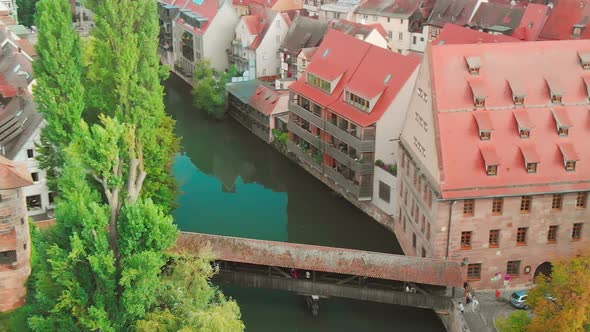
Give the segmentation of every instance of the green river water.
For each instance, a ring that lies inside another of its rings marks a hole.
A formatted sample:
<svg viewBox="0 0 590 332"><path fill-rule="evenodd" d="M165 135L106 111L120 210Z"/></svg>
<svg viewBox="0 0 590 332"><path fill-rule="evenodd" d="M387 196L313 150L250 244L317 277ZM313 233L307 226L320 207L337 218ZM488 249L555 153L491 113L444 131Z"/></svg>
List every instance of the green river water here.
<svg viewBox="0 0 590 332"><path fill-rule="evenodd" d="M179 207L173 214L181 230L262 239L341 247L392 253L402 253L395 236L333 192L312 176L267 145L233 120L215 121L193 108L190 87L173 74L166 84L166 109L177 121L177 134L183 138L181 152L176 159L173 171L180 185ZM444 327L434 312L427 310L333 298L320 300L320 317L313 317L306 311L302 298L292 293L222 285L223 293L236 299L240 304L247 332L286 332L411 331L444 331Z"/></svg>

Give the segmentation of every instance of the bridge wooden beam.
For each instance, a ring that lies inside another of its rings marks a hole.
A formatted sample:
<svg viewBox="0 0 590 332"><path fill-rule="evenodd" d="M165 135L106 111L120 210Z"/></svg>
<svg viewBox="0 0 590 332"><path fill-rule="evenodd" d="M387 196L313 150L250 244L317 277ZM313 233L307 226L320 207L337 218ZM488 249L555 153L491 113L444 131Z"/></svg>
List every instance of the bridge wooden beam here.
<svg viewBox="0 0 590 332"><path fill-rule="evenodd" d="M287 278L292 278L292 276L282 270L281 269L274 266L271 266L269 267L278 272L282 275Z"/></svg>
<svg viewBox="0 0 590 332"><path fill-rule="evenodd" d="M355 279L359 277L357 276L352 276L348 277L337 282L335 283L339 285L347 283L354 280Z"/></svg>

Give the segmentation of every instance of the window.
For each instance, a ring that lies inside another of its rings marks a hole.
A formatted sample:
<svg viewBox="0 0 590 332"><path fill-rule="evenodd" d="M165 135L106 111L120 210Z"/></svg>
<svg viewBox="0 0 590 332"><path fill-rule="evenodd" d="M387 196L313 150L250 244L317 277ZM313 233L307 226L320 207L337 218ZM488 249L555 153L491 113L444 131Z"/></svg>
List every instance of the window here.
<svg viewBox="0 0 590 332"><path fill-rule="evenodd" d="M16 262L17 260L16 250L12 250L10 251L6 251L0 252L0 265L9 265Z"/></svg>
<svg viewBox="0 0 590 332"><path fill-rule="evenodd" d="M491 138L491 132L489 131L480 131L480 140L490 140Z"/></svg>
<svg viewBox="0 0 590 332"><path fill-rule="evenodd" d="M280 43L280 35L277 35L276 38L276 42L279 43Z"/></svg>
<svg viewBox="0 0 590 332"><path fill-rule="evenodd" d="M424 37L421 37L420 40L422 42L424 42Z"/></svg>
<svg viewBox="0 0 590 332"><path fill-rule="evenodd" d="M426 237L429 241L430 237L430 232L431 228L430 223L427 223L426 236Z"/></svg>
<svg viewBox="0 0 590 332"><path fill-rule="evenodd" d="M27 149L27 157L30 158L34 158L34 150L32 149Z"/></svg>
<svg viewBox="0 0 590 332"><path fill-rule="evenodd" d="M412 235L412 244L414 249L415 249L417 245L417 240L416 235L414 232Z"/></svg>
<svg viewBox="0 0 590 332"><path fill-rule="evenodd" d="M55 199L56 195L54 192L49 192L48 194L48 198L49 204L53 204L55 203Z"/></svg>
<svg viewBox="0 0 590 332"><path fill-rule="evenodd" d="M503 209L503 198L494 198L492 204L492 214L495 215L502 215Z"/></svg>
<svg viewBox="0 0 590 332"><path fill-rule="evenodd" d="M513 99L514 104L517 105L523 105L524 101L524 98L521 96L514 96Z"/></svg>
<svg viewBox="0 0 590 332"><path fill-rule="evenodd" d="M38 182L39 180L39 173L37 172L33 172L35 173L31 173L31 175L33 182Z"/></svg>
<svg viewBox="0 0 590 332"><path fill-rule="evenodd" d="M400 24L404 24L404 20L402 18L400 21Z"/></svg>
<svg viewBox="0 0 590 332"><path fill-rule="evenodd" d="M499 246L499 236L500 230L498 229L493 229L495 230L490 230L489 235L489 248L498 248Z"/></svg>
<svg viewBox="0 0 590 332"><path fill-rule="evenodd" d="M412 43L415 45L417 42L417 37L415 36L413 36Z"/></svg>
<svg viewBox="0 0 590 332"><path fill-rule="evenodd" d="M549 228L547 237L548 243L556 243L557 239L557 235L558 227L557 225L550 225Z"/></svg>
<svg viewBox="0 0 590 332"><path fill-rule="evenodd" d="M566 171L575 171L576 162L574 161L566 161L565 164Z"/></svg>
<svg viewBox="0 0 590 332"><path fill-rule="evenodd" d="M537 164L536 162L532 162L530 163L526 163L527 172L530 173L536 173L537 171Z"/></svg>
<svg viewBox="0 0 590 332"><path fill-rule="evenodd" d="M489 176L493 176L497 175L497 165L488 165L486 169L487 171L487 175Z"/></svg>
<svg viewBox="0 0 590 332"><path fill-rule="evenodd" d="M21 64L17 64L13 70L14 73L16 73L20 70L22 66Z"/></svg>
<svg viewBox="0 0 590 332"><path fill-rule="evenodd" d="M581 239L581 237L582 223L576 223L573 225L572 234L572 240L576 241Z"/></svg>
<svg viewBox="0 0 590 332"><path fill-rule="evenodd" d="M391 41L393 38L393 32L392 31L388 31L388 37Z"/></svg>
<svg viewBox="0 0 590 332"><path fill-rule="evenodd" d="M516 238L517 245L526 245L526 237L528 228L524 227L519 227L517 231L517 240Z"/></svg>
<svg viewBox="0 0 590 332"><path fill-rule="evenodd" d="M429 208L432 208L432 191L429 190L428 193L428 204Z"/></svg>
<svg viewBox="0 0 590 332"><path fill-rule="evenodd" d="M374 15L373 17L373 21L378 21L378 16Z"/></svg>
<svg viewBox="0 0 590 332"><path fill-rule="evenodd" d="M471 240L472 232L470 231L465 231L461 233L461 249L471 249Z"/></svg>
<svg viewBox="0 0 590 332"><path fill-rule="evenodd" d="M554 103L562 103L562 96L560 95L552 94L551 97L551 102Z"/></svg>
<svg viewBox="0 0 590 332"><path fill-rule="evenodd" d="M330 93L331 91L331 83L318 77L315 75L308 72L307 75L307 83L324 91Z"/></svg>
<svg viewBox="0 0 590 332"><path fill-rule="evenodd" d="M267 73L267 70L265 69L263 69L262 74L264 77Z"/></svg>
<svg viewBox="0 0 590 332"><path fill-rule="evenodd" d="M553 194L552 199L552 210L561 210L562 206L562 195L560 194Z"/></svg>
<svg viewBox="0 0 590 332"><path fill-rule="evenodd" d="M345 94L346 100L346 102L354 106L359 109L364 111L368 111L369 109L369 102L368 100L363 98L348 91L347 90Z"/></svg>
<svg viewBox="0 0 590 332"><path fill-rule="evenodd" d="M390 195L391 189L390 191L390 186L381 181L379 181L379 198L388 203L390 202Z"/></svg>
<svg viewBox="0 0 590 332"><path fill-rule="evenodd" d="M421 257L425 258L426 256L426 251L423 246L421 252Z"/></svg>
<svg viewBox="0 0 590 332"><path fill-rule="evenodd" d="M425 230L426 220L425 215L422 215L421 220L421 231L424 235Z"/></svg>
<svg viewBox="0 0 590 332"><path fill-rule="evenodd" d="M508 274L512 276L517 276L519 275L520 267L520 261L508 261L507 265L506 274Z"/></svg>
<svg viewBox="0 0 590 332"><path fill-rule="evenodd" d="M276 20L276 26L279 27L280 27L280 20Z"/></svg>
<svg viewBox="0 0 590 332"><path fill-rule="evenodd" d="M528 129L520 129L519 132L521 138L529 138L530 136L530 130Z"/></svg>
<svg viewBox="0 0 590 332"><path fill-rule="evenodd" d="M405 214L402 219L403 219L403 229L405 233L406 231L406 221Z"/></svg>
<svg viewBox="0 0 590 332"><path fill-rule="evenodd" d="M467 274L467 279L470 280L477 280L481 279L481 264L470 264L468 265Z"/></svg>
<svg viewBox="0 0 590 332"><path fill-rule="evenodd" d="M464 200L464 202L463 213L464 217L469 217L473 216L474 212L474 200L472 199L467 199L469 200Z"/></svg>
<svg viewBox="0 0 590 332"><path fill-rule="evenodd" d="M28 211L40 210L42 208L41 201L41 196L39 195L34 195L30 196L27 196L26 198L26 202Z"/></svg>
<svg viewBox="0 0 590 332"><path fill-rule="evenodd" d="M559 136L568 136L569 132L569 129L566 127L560 127L559 126L558 131Z"/></svg>
<svg viewBox="0 0 590 332"><path fill-rule="evenodd" d="M587 196L587 192L578 192L577 194L576 203L576 207L580 209L582 209L586 208Z"/></svg>
<svg viewBox="0 0 590 332"><path fill-rule="evenodd" d="M532 202L532 197L530 196L522 196L521 199L520 209L521 213L529 213L531 208Z"/></svg>
<svg viewBox="0 0 590 332"><path fill-rule="evenodd" d="M475 106L478 107L485 107L485 100L484 98L476 97L475 100Z"/></svg>
<svg viewBox="0 0 590 332"><path fill-rule="evenodd" d="M403 40L403 32L399 32L398 35L398 40L401 41Z"/></svg>

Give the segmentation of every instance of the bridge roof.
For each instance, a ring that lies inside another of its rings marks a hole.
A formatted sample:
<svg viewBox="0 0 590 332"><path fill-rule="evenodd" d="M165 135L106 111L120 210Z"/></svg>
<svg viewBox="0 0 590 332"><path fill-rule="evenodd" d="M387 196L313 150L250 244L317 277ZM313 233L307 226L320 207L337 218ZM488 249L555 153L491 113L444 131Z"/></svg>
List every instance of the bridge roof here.
<svg viewBox="0 0 590 332"><path fill-rule="evenodd" d="M218 260L230 261L260 265L282 267L370 277L389 280L406 281L424 284L461 287L464 281L461 265L457 262L390 254L348 249L291 243L231 237L196 233L182 232L177 244L176 250L182 251L195 252L208 248Z"/></svg>

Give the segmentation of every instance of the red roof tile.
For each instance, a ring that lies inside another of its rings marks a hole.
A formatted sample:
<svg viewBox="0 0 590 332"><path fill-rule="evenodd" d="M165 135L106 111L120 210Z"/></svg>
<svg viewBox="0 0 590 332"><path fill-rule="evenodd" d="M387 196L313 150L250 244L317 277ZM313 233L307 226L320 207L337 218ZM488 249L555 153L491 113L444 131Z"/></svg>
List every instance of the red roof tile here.
<svg viewBox="0 0 590 332"><path fill-rule="evenodd" d="M180 10L179 13L183 11L187 11L201 16L207 18L207 21L203 27L199 29L198 27L192 27L195 32L199 34L204 34L217 14L219 7L219 0L203 0L201 5L196 4L193 0L164 0L169 4L178 6ZM179 24L184 24L188 26L181 17L179 14L176 19Z"/></svg>
<svg viewBox="0 0 590 332"><path fill-rule="evenodd" d="M433 45L446 44L444 45L455 44L464 44L487 43L514 42L519 42L519 39L504 35L494 35L463 27L453 24L448 23L444 25L437 39L432 42Z"/></svg>
<svg viewBox="0 0 590 332"><path fill-rule="evenodd" d="M590 45L585 41L546 41L540 42L454 45L431 45L428 60L430 64L434 102L442 167L441 180L442 198L451 199L473 197L487 197L539 193L590 190L590 150L584 146L590 139L590 130L586 125L590 120L590 105L582 77L587 76L580 64L578 52L590 50ZM468 81L475 77L482 81L486 96L485 110L476 110L469 87ZM526 93L523 107L515 108L508 80L517 77L525 77L519 82ZM546 76L562 83L563 105L551 105ZM485 127L494 127L489 141L480 141L478 124L474 114L487 114L490 118ZM479 56L481 65L478 77L470 75L466 66L465 57ZM536 173L527 173L523 158L538 160L539 167ZM495 160L499 164L496 176L487 176L483 154L488 164ZM564 157L579 161L574 172L569 172L565 170ZM567 137L558 136L556 120L563 125L571 125ZM531 130L529 138L522 139L518 131L519 125ZM493 147L496 154L491 153Z"/></svg>
<svg viewBox="0 0 590 332"><path fill-rule="evenodd" d="M26 165L22 163L16 163L0 155L0 190L13 189L28 186L33 184L33 182L29 171L28 170Z"/></svg>
<svg viewBox="0 0 590 332"><path fill-rule="evenodd" d="M256 92L252 96L248 104L258 111L268 116L276 111L278 106L282 104L286 110L289 92L286 90L272 90L264 85L260 84L257 88ZM279 110L282 108L278 108Z"/></svg>
<svg viewBox="0 0 590 332"><path fill-rule="evenodd" d="M256 15L248 15L246 16L242 16L241 19L245 21L244 22L249 31L251 35L256 35L260 33L263 27L262 24L260 17Z"/></svg>
<svg viewBox="0 0 590 332"><path fill-rule="evenodd" d="M420 61L413 57L404 56L382 48L372 45L348 35L335 31L331 29L309 64L308 71L320 77L334 77L334 73L343 73L342 77L331 95L325 93L305 83L305 75L290 87L294 91L328 108L332 111L360 126L368 126L378 121L396 97L399 91L405 84L419 65ZM344 102L344 89L350 90L367 99L379 96L378 100L370 112L364 112Z"/></svg>
<svg viewBox="0 0 590 332"><path fill-rule="evenodd" d="M540 38L554 40L579 39L590 39L590 0L553 0L554 7L550 12L549 16L540 34ZM581 37L574 37L573 34L574 27L578 26L583 27Z"/></svg>

